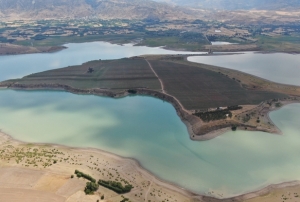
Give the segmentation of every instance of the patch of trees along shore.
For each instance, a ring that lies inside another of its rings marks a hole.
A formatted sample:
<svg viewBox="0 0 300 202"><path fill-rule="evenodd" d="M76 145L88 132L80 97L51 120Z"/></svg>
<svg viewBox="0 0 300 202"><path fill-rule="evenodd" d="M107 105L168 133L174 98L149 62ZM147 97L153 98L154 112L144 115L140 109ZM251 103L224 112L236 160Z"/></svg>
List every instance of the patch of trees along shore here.
<svg viewBox="0 0 300 202"><path fill-rule="evenodd" d="M198 112L194 113L194 115L199 117L200 118L205 122L208 122L218 120L226 119L228 117L232 118L232 114L231 111L242 109L242 107L240 106L230 106L225 109L217 109L216 111Z"/></svg>
<svg viewBox="0 0 300 202"><path fill-rule="evenodd" d="M96 184L96 179L95 179L89 175L84 173L77 170L75 170L75 173L78 178L84 178L90 182L87 182L84 191L87 194L92 194L99 189L99 185L100 185L113 191L119 194L124 194L130 192L133 187L132 185L128 184L124 186L123 186L121 182L113 181L108 181L102 180L100 179ZM72 174L71 178L75 177ZM103 197L104 200L104 196L101 197L101 198Z"/></svg>

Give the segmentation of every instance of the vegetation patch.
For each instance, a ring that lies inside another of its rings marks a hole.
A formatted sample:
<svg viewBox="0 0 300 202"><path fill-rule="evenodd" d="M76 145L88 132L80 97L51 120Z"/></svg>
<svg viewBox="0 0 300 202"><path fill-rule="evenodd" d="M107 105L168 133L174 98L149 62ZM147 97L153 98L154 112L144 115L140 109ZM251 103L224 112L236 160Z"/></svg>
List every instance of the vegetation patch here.
<svg viewBox="0 0 300 202"><path fill-rule="evenodd" d="M99 186L97 183L92 182L88 182L87 181L86 186L84 190L85 194L90 195L94 194L94 192L98 190Z"/></svg>
<svg viewBox="0 0 300 202"><path fill-rule="evenodd" d="M133 186L129 184L124 186L119 182L114 181L110 181L100 180L99 179L98 184L107 188L119 194L122 194L130 192L133 187Z"/></svg>
<svg viewBox="0 0 300 202"><path fill-rule="evenodd" d="M84 173L77 170L75 170L75 174L76 174L78 178L82 178L81 177L86 179L94 183L96 183L96 180L92 177L89 175Z"/></svg>
<svg viewBox="0 0 300 202"><path fill-rule="evenodd" d="M227 117L231 118L232 117L232 113L227 109L223 110L220 110L208 112L202 112L193 114L201 118L204 122L208 122L217 120L226 119Z"/></svg>

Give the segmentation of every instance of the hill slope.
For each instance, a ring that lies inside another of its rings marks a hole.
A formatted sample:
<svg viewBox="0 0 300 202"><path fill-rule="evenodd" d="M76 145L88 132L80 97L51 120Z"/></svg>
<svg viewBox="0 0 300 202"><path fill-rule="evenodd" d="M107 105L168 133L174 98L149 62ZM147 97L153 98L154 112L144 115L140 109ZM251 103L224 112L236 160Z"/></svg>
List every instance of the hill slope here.
<svg viewBox="0 0 300 202"><path fill-rule="evenodd" d="M249 0L197 0L156 0L156 1L173 3L173 4L177 5L186 6L197 7L214 9L235 10L239 10L260 9L266 10L291 9L300 8L300 0Z"/></svg>
<svg viewBox="0 0 300 202"><path fill-rule="evenodd" d="M0 0L0 16L4 17L7 19L34 19L57 18L68 18L95 17L106 19L143 19L148 18L161 19L190 18L196 15L191 10L170 5L164 3L160 3L149 0Z"/></svg>

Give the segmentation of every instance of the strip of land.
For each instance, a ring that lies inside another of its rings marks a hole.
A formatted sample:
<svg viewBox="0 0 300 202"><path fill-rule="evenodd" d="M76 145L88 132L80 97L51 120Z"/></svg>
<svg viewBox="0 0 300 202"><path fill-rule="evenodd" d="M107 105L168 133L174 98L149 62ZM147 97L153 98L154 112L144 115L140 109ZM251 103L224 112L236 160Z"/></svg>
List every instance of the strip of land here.
<svg viewBox="0 0 300 202"><path fill-rule="evenodd" d="M67 47L61 46L49 46L37 47L27 46L17 45L6 43L0 43L0 55L12 55L23 54L42 53L50 53L59 51L64 49Z"/></svg>

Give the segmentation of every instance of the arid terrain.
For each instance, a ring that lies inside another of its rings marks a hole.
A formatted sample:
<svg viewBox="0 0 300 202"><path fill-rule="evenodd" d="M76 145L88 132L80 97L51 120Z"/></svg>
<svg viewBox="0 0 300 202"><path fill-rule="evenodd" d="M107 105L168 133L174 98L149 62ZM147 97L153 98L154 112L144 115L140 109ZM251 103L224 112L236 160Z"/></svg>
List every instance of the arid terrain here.
<svg viewBox="0 0 300 202"><path fill-rule="evenodd" d="M300 193L300 187L299 182L294 182L277 185L272 185L259 191L227 199L220 199L194 194L162 181L157 178L139 166L137 162L133 160L124 158L99 150L83 148L71 148L57 145L25 143L14 140L5 134L0 133L0 143L1 149L0 160L0 200L5 201L46 202L71 202L84 201L89 202L102 201L111 202L130 201L134 202L147 201L191 202L237 202L246 201L252 202L265 201L269 202L290 201L297 201ZM130 193L124 194L118 194L106 188L100 186L98 191L92 195L86 195L83 190L87 182L85 179L76 177L74 170L79 170L97 179L112 180L116 180L129 183L134 186Z"/></svg>

